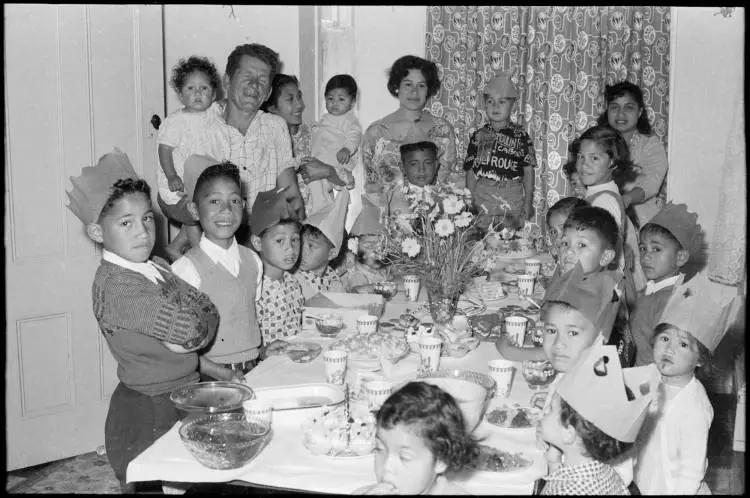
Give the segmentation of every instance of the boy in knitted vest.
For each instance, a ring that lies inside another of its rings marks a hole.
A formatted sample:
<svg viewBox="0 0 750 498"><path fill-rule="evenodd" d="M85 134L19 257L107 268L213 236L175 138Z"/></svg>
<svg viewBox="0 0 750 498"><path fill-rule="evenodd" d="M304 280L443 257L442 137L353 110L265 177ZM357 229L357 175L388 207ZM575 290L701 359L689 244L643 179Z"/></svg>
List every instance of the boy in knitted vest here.
<svg viewBox="0 0 750 498"><path fill-rule="evenodd" d="M244 382L244 375L256 365L261 344L261 338L256 312L256 302L260 296L263 269L262 262L256 253L250 249L237 243L235 233L241 225L245 202L241 193L241 183L238 167L228 162L219 163L209 157L193 155L186 160L184 174L188 212L200 223L202 235L198 246L192 248L171 265L173 272L187 282L208 295L217 306L221 318L216 339L200 356L200 370L202 379Z"/></svg>
<svg viewBox="0 0 750 498"><path fill-rule="evenodd" d="M218 323L218 311L209 298L173 274L165 261L159 258L149 259L155 243L155 225L148 183L137 177L125 153L116 151L101 158L96 167L85 167L79 177L71 179L74 188L68 193L70 210L85 224L88 237L103 245L102 261L96 272L92 289L94 314L112 354L118 363L119 383L111 397L105 428L105 446L108 458L116 476L125 490L126 471L128 463L170 429L182 417L168 396L175 389L199 380L197 350L206 346L214 337Z"/></svg>

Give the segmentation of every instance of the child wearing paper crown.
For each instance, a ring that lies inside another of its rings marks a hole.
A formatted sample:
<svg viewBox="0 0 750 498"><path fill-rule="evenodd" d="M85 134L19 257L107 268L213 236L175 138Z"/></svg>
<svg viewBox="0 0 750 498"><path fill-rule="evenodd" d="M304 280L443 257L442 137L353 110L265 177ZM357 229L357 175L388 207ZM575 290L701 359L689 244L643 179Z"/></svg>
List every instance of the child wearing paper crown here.
<svg viewBox="0 0 750 498"><path fill-rule="evenodd" d="M241 192L241 181L237 166L228 162L219 163L205 156L190 156L186 162L184 176L189 213L199 222L203 232L198 245L190 249L172 265L173 272L195 287L208 295L216 305L221 317L216 339L200 356L200 371L206 380L244 381L244 375L255 366L259 353L261 337L257 319L255 302L260 296L263 268L262 262L254 251L237 243L235 234L242 222L245 202Z"/></svg>
<svg viewBox="0 0 750 498"><path fill-rule="evenodd" d="M641 366L653 362L653 351L651 345L656 325L675 287L681 285L685 276L681 270L688 262L695 245L694 241L700 236L701 228L697 221L697 215L688 212L686 205L668 202L652 220L641 228L639 245L641 265L645 275L648 280L644 289L638 292L633 310L630 316L630 325L636 349L635 366Z"/></svg>
<svg viewBox="0 0 750 498"><path fill-rule="evenodd" d="M483 89L483 99L488 123L471 135L464 164L466 172L466 186L472 193L475 205L480 214L480 226L486 228L494 218L502 218L507 215L507 223L520 227L533 217L534 168L537 164L533 142L526 131L520 126L510 122L511 112L519 94L508 72L492 78ZM507 204L511 205L506 213Z"/></svg>
<svg viewBox="0 0 750 498"><path fill-rule="evenodd" d="M105 428L105 446L110 464L125 490L126 469L129 462L170 429L182 416L169 398L172 390L199 381L197 352L214 338L219 319L218 311L207 295L197 290L173 274L166 262L159 258L149 259L155 243L155 224L148 184L137 176L125 154L116 150L101 158L96 167L85 167L79 177L70 179L74 188L68 193L70 209L85 225L88 236L103 247L101 263L95 275L92 290L94 316L118 365L117 373L120 381L111 397Z"/></svg>
<svg viewBox="0 0 750 498"><path fill-rule="evenodd" d="M299 267L292 273L301 285L304 298L308 299L320 292L344 292L344 286L338 274L328 264L339 256L343 240L344 222L349 201L349 191L342 191L336 197L332 205L327 209L309 216L303 223L301 234L301 254Z"/></svg>
<svg viewBox="0 0 750 498"><path fill-rule="evenodd" d="M348 248L356 257L354 266L348 269L342 278L346 291L350 292L360 286L389 280L388 268L384 266L379 257L382 246L382 233L383 227L380 221L380 208L363 195L362 200L362 210L353 225L348 243Z"/></svg>
<svg viewBox="0 0 750 498"><path fill-rule="evenodd" d="M645 375L635 369L621 369L615 346L592 346L579 361L574 364L560 382L540 423L543 439L551 446L546 454L549 469L541 495L581 494L586 495L629 495L626 484L610 463L626 452L633 444L642 425L653 396L654 386Z"/></svg>
<svg viewBox="0 0 750 498"><path fill-rule="evenodd" d="M635 468L635 481L643 494L669 495L682 494L711 494L704 479L707 464L706 455L708 434L713 418L713 409L702 384L695 376L695 368L707 365L726 330L717 324L727 308L716 298L717 292L705 275L701 274L674 288L655 331L653 342L654 364L639 368L651 374L659 383L658 395L637 442L637 462Z"/></svg>
<svg viewBox="0 0 750 498"><path fill-rule="evenodd" d="M300 252L300 223L294 219L284 195L282 188L259 193L253 205L250 222L251 240L253 247L259 254L263 263L263 279L261 296L258 302L258 319L264 345L267 345L274 340L295 335L300 332L304 299L300 283L289 272L297 263Z"/></svg>

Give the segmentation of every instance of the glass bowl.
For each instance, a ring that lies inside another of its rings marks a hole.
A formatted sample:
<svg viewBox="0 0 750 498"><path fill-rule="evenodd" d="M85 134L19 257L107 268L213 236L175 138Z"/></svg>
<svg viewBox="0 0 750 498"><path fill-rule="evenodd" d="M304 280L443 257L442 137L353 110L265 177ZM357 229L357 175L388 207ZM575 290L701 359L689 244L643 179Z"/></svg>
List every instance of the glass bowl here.
<svg viewBox="0 0 750 498"><path fill-rule="evenodd" d="M206 467L219 470L236 469L244 466L260 453L271 438L271 429L270 425L255 421L246 420L244 413L223 413L206 415L183 424L178 431L183 443L195 458Z"/></svg>
<svg viewBox="0 0 750 498"><path fill-rule="evenodd" d="M329 315L325 315L315 320L317 330L324 336L329 337L333 337L337 336L344 326L343 314L330 314Z"/></svg>
<svg viewBox="0 0 750 498"><path fill-rule="evenodd" d="M398 292L397 282L393 281L385 281L381 282L378 282L373 285L373 291L374 293L382 295L385 300L389 300L395 296Z"/></svg>
<svg viewBox="0 0 750 498"><path fill-rule="evenodd" d="M556 375L556 371L548 360L524 360L522 363L522 376L530 387L535 390L541 389L549 385L554 379Z"/></svg>
<svg viewBox="0 0 750 498"><path fill-rule="evenodd" d="M188 413L187 421L197 418L203 415L235 412L242 413L242 403L247 400L255 398L254 392L249 386L227 381L216 381L214 382L202 382L185 386L177 389L171 393L170 398L177 408Z"/></svg>

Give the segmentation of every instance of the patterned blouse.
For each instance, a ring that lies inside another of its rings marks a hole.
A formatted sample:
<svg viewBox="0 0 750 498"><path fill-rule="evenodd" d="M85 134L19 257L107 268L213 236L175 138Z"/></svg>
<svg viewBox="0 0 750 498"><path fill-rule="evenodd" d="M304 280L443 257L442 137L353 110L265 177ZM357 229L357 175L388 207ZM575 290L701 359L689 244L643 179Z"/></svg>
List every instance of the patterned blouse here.
<svg viewBox="0 0 750 498"><path fill-rule="evenodd" d="M540 495L626 495L630 494L625 484L612 466L597 461L593 461L588 463L562 467L543 479L547 481Z"/></svg>
<svg viewBox="0 0 750 498"><path fill-rule="evenodd" d="M304 300L300 284L289 272L284 272L282 280L273 280L264 274L261 296L257 304L258 319L264 345L274 340L295 335L301 330L302 315Z"/></svg>
<svg viewBox="0 0 750 498"><path fill-rule="evenodd" d="M468 144L467 155L464 164L464 169L473 171L477 177L483 177L495 180L510 179L522 177L524 173L523 168L528 166L536 167L536 155L532 139L522 127L511 123L504 127L497 129L488 124L473 133Z"/></svg>

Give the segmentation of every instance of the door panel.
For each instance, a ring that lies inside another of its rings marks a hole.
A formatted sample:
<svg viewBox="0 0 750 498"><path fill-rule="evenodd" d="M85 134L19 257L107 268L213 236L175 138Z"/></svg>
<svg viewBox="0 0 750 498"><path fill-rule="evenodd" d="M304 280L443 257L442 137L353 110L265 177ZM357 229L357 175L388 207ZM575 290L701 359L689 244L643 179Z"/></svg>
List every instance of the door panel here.
<svg viewBox="0 0 750 498"><path fill-rule="evenodd" d="M77 176L83 166L95 164L99 157L117 147L126 152L137 172L154 185L156 176L155 143L145 113L164 110L161 6L113 5L5 5L5 53L6 195L5 204L6 284L6 397L7 471L87 452L104 443L104 424L110 396L117 383L116 365L92 315L91 286L101 252L87 237L81 223L66 207L70 176Z"/></svg>

